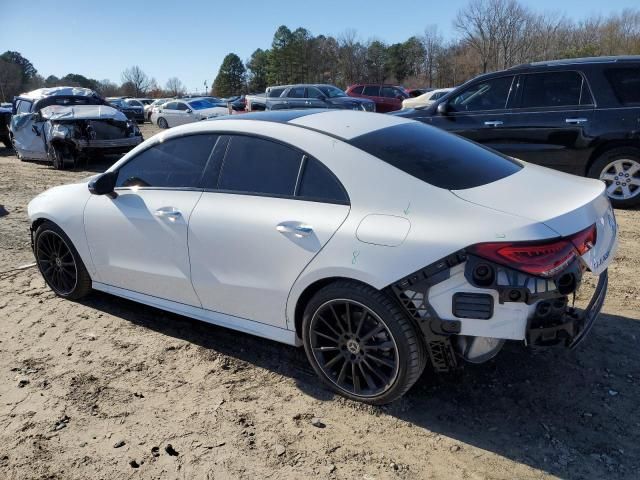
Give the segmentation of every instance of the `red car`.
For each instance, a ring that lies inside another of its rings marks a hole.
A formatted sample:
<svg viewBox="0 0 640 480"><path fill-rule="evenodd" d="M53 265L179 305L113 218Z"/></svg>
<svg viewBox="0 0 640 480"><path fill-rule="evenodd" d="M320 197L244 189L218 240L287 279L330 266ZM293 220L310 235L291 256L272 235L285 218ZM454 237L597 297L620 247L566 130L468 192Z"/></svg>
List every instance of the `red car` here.
<svg viewBox="0 0 640 480"><path fill-rule="evenodd" d="M384 84L356 84L347 88L346 93L350 96L355 97L366 98L374 101L376 105L376 111L383 113L402 109L402 101L409 96L403 88L397 86Z"/></svg>

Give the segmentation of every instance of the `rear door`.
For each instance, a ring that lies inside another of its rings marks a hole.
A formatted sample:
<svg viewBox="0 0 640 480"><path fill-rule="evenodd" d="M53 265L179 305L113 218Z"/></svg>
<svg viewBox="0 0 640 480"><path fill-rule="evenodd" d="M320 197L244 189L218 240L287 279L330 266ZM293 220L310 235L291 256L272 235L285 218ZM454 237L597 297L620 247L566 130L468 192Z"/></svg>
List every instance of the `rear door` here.
<svg viewBox="0 0 640 480"><path fill-rule="evenodd" d="M193 285L205 309L286 328L285 309L289 292L298 275L320 250L347 217L350 208L347 195L335 176L320 162L287 145L268 139L245 135L228 136L229 144L221 167L207 171L207 188L191 217L189 228L189 247Z"/></svg>
<svg viewBox="0 0 640 480"><path fill-rule="evenodd" d="M169 127L172 127L178 125L178 114L177 110L178 106L178 102L173 101L167 103L160 108L158 114L158 118L162 117L166 120Z"/></svg>
<svg viewBox="0 0 640 480"><path fill-rule="evenodd" d="M591 151L589 134L590 124L593 120L594 102L588 83L581 73L576 71L555 71L520 75L517 81L517 93L508 122L503 127L505 143L495 147L503 152L526 161L569 172L584 175L586 162Z"/></svg>
<svg viewBox="0 0 640 480"><path fill-rule="evenodd" d="M16 109L16 114L11 117L11 130L13 135L15 147L22 158L29 159L43 160L47 158L46 145L46 133L43 128L44 124L43 120L37 112L31 112L32 103L25 100L17 100Z"/></svg>
<svg viewBox="0 0 640 480"><path fill-rule="evenodd" d="M380 95L380 85L368 85L363 88L362 96L370 99L376 103L376 112L384 113L388 111L384 102L384 100Z"/></svg>
<svg viewBox="0 0 640 480"><path fill-rule="evenodd" d="M297 86L295 87L291 87L286 94L288 104L288 108L294 109L309 108L305 96L305 86Z"/></svg>
<svg viewBox="0 0 640 480"><path fill-rule="evenodd" d="M195 121L195 116L192 110L189 105L184 102L177 102L177 108L174 115L175 121L175 125L181 125Z"/></svg>
<svg viewBox="0 0 640 480"><path fill-rule="evenodd" d="M448 112L444 114L436 114L429 119L433 125L444 129L499 150L502 145L509 142L505 138L505 128L509 121L510 106L515 90L515 75L506 75L499 77L482 80L470 85L447 101Z"/></svg>
<svg viewBox="0 0 640 480"><path fill-rule="evenodd" d="M402 100L409 97L399 89L391 86L381 86L381 98L385 106L385 111L393 111L398 110L402 108Z"/></svg>

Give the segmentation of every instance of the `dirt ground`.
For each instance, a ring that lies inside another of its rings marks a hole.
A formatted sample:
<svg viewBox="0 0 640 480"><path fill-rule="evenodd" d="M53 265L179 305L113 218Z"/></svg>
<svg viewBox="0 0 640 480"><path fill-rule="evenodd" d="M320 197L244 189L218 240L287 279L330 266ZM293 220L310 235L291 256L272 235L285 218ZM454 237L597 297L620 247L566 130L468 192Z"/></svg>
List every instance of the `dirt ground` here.
<svg viewBox="0 0 640 480"><path fill-rule="evenodd" d="M373 408L335 397L318 383L301 350L163 312L97 292L77 304L57 298L47 288L35 268L0 274L0 479L294 479L307 478L352 479L436 479L640 478L640 217L640 210L617 212L621 235L620 250L610 271L610 291L603 313L586 342L576 351L555 350L529 351L518 344L508 345L493 362L467 368L460 376L436 376L427 372L405 398L385 408ZM29 200L45 189L104 170L110 163L93 164L81 171L57 171L44 164L17 161L10 150L0 148L0 272L31 262L26 208ZM156 132L146 124L145 138Z"/></svg>

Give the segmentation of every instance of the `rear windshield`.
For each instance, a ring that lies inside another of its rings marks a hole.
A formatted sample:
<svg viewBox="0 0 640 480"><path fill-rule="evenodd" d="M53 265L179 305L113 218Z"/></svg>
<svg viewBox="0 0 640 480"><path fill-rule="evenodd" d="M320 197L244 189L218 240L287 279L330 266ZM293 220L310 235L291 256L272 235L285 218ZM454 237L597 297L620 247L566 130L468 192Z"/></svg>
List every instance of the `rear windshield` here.
<svg viewBox="0 0 640 480"><path fill-rule="evenodd" d="M444 131L416 122L412 122L370 132L350 140L350 144L423 181L440 188L455 190L473 188L499 180L519 171L522 167L519 163L494 151Z"/></svg>

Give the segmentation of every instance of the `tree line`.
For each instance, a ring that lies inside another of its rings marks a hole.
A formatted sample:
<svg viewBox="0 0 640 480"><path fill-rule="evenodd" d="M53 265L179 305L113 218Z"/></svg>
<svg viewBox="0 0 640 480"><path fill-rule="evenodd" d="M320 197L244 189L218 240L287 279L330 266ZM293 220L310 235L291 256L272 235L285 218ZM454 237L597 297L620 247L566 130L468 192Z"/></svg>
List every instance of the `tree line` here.
<svg viewBox="0 0 640 480"><path fill-rule="evenodd" d="M621 12L575 21L564 16L540 13L516 0L470 0L456 15L453 21L455 36L446 40L436 25L428 26L422 34L412 36L402 42L389 44L378 38L362 40L355 30L348 30L337 36L314 35L302 26L293 30L284 25L277 28L269 49L257 48L245 62L235 52L226 55L212 84L212 93L221 97L250 92L263 92L268 85L299 83L330 83L342 87L358 82L384 82L400 84L409 87L443 87L456 86L481 73L507 68L517 64L552 59L607 55L640 54L640 9L626 9ZM162 88L137 65L123 70L120 84L107 80L98 80L72 73L59 78L54 76L42 77L28 60L14 50L0 54L0 100L8 101L21 92L45 86L69 85L90 88L105 96L125 95L159 97L185 94L186 88L178 78L170 78Z"/></svg>
<svg viewBox="0 0 640 480"><path fill-rule="evenodd" d="M337 36L313 35L303 27L292 30L284 25L277 28L269 49L257 48L245 63L234 53L227 54L213 84L213 93L222 96L247 92L263 92L268 85L299 83L329 83L344 87L357 82L389 82L411 87L445 87L456 86L481 73L503 69L519 64L552 59L607 55L640 54L640 9L626 9L618 13L575 21L564 16L537 12L517 0L470 0L457 14L453 22L455 38L445 39L436 25L428 26L421 35L415 35L400 43L388 44L377 38L362 41L354 30L348 30Z"/></svg>

